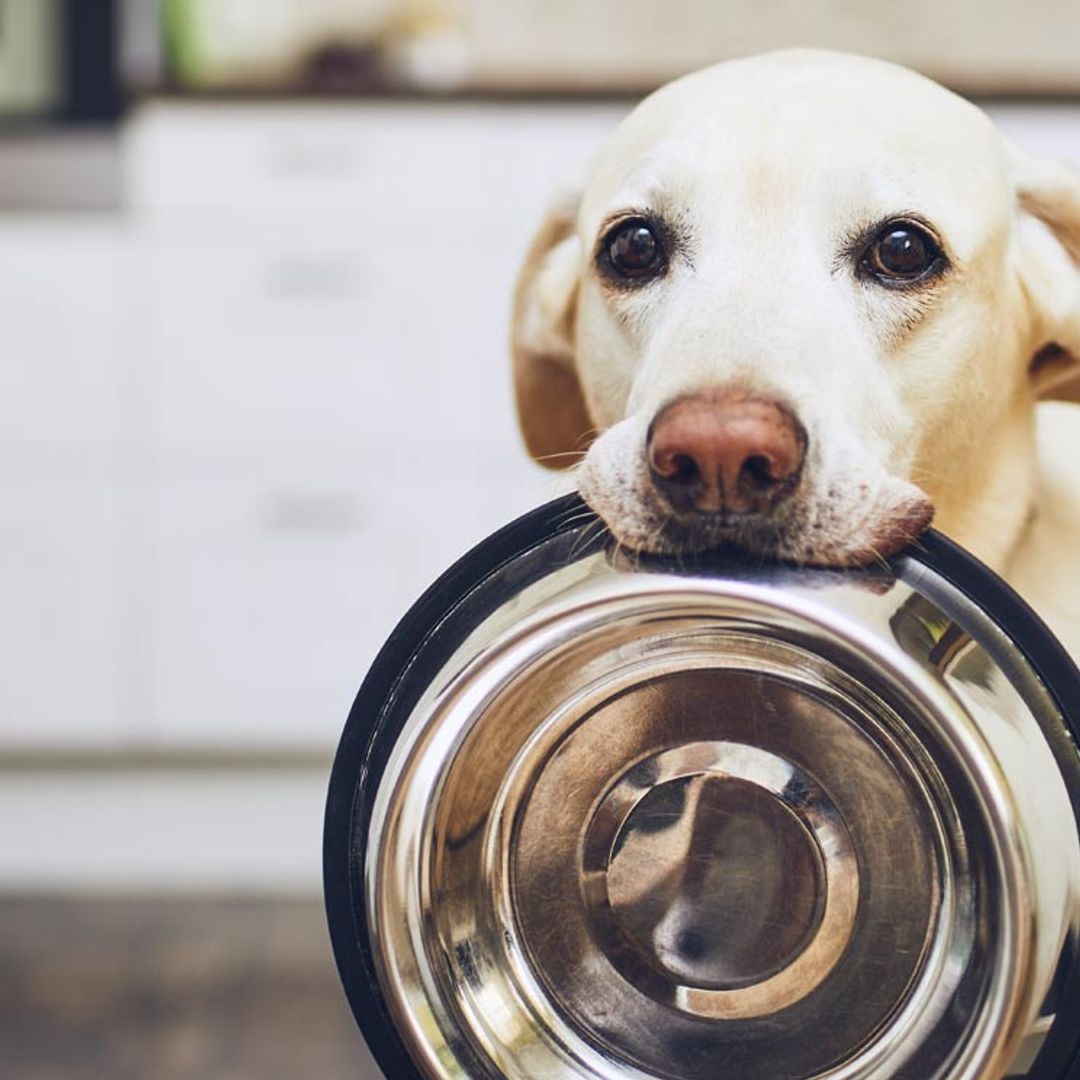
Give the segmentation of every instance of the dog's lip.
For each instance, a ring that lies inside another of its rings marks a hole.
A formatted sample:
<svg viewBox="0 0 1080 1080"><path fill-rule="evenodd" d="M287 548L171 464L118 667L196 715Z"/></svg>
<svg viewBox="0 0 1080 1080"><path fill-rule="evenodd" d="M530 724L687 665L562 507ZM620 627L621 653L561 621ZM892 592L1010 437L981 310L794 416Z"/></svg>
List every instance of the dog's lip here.
<svg viewBox="0 0 1080 1080"><path fill-rule="evenodd" d="M663 524L657 531L657 539L662 541L664 549L673 553L705 551L731 545L750 551L772 545L780 540L784 531L780 523L771 516L752 512L734 512L725 510L665 514Z"/></svg>
<svg viewBox="0 0 1080 1080"><path fill-rule="evenodd" d="M933 503L926 499L884 519L873 528L866 542L850 545L822 544L812 528L769 514L722 511L698 511L688 514L667 513L651 538L649 549L654 554L679 557L731 550L756 557L828 567L852 567L879 564L900 552L931 525L934 512Z"/></svg>
<svg viewBox="0 0 1080 1080"><path fill-rule="evenodd" d="M769 524L774 522L774 515L751 511L734 511L724 508L719 509L697 510L689 512L673 512L670 516L671 520L693 527L702 522L708 528L736 528L741 525L754 524Z"/></svg>
<svg viewBox="0 0 1080 1080"><path fill-rule="evenodd" d="M749 531L754 533L777 534L781 531L776 522L767 515L750 512L735 512L724 510L669 514L663 531L679 533L692 538L708 538L717 537L721 543Z"/></svg>
<svg viewBox="0 0 1080 1080"><path fill-rule="evenodd" d="M655 517L665 520L665 529L673 526L691 532L733 532L748 528L768 530L778 530L783 528L782 520L786 515L788 499L767 510L734 510L728 507L702 509L694 508L679 508L671 504L650 481L647 488L646 501L650 504Z"/></svg>

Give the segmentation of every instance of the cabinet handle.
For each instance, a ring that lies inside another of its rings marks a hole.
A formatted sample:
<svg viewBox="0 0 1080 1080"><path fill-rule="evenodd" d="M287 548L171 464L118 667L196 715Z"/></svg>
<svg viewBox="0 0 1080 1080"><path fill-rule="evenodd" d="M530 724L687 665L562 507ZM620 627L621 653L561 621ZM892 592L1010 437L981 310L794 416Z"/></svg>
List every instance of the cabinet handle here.
<svg viewBox="0 0 1080 1080"><path fill-rule="evenodd" d="M297 256L283 257L274 261L266 268L263 285L265 292L277 299L339 299L355 295L358 279L357 269L353 261L345 256Z"/></svg>
<svg viewBox="0 0 1080 1080"><path fill-rule="evenodd" d="M271 493L259 501L258 512L259 525L270 532L311 533L341 533L358 531L363 524L359 501L349 492L313 492L280 491Z"/></svg>
<svg viewBox="0 0 1080 1080"><path fill-rule="evenodd" d="M351 178L356 172L357 159L355 153L344 138L332 140L294 139L282 138L267 146L265 159L268 171L276 178L288 180Z"/></svg>

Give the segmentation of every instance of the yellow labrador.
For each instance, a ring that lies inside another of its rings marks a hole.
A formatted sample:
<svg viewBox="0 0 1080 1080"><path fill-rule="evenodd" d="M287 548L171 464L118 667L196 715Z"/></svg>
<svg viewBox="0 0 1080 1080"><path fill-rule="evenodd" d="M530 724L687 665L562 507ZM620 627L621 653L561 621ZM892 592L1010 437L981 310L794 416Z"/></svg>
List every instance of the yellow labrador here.
<svg viewBox="0 0 1080 1080"><path fill-rule="evenodd" d="M728 62L678 80L645 99L603 147L584 186L558 202L539 231L518 281L512 342L520 420L530 452L551 466L579 463L581 493L624 544L647 551L683 551L727 544L803 563L852 566L892 554L931 522L1008 576L1080 656L1080 427L1075 405L1036 405L1040 399L1070 394L1080 349L1080 181L1061 166L1031 159L1006 142L981 110L914 72L867 58L799 50Z"/></svg>

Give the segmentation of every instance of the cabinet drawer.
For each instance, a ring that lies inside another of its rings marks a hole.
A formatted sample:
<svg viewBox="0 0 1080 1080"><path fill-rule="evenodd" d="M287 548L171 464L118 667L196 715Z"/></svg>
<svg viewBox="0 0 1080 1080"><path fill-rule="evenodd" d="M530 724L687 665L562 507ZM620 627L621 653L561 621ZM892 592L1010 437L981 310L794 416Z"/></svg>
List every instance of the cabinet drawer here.
<svg viewBox="0 0 1080 1080"><path fill-rule="evenodd" d="M516 446L508 342L509 291L518 253L479 249L450 240L420 248L399 243L374 250L349 238L312 232L301 236L280 234L272 240L232 235L216 241L204 235L185 243L161 243L150 252L152 355L157 368L155 413L162 441L243 444L253 441L437 442L463 434Z"/></svg>
<svg viewBox="0 0 1080 1080"><path fill-rule="evenodd" d="M158 102L142 107L129 126L125 147L129 194L137 210L153 213L222 211L255 215L268 212L383 217L400 219L473 207L491 214L535 213L565 176L590 157L629 107L620 105L552 105L461 103L250 103L242 104Z"/></svg>
<svg viewBox="0 0 1080 1080"><path fill-rule="evenodd" d="M302 459L289 454L233 455L223 459L166 454L157 488L153 542L157 585L155 627L158 731L164 744L225 744L242 747L331 746L339 736L351 702L372 659L401 615L440 572L492 529L541 501L548 481L530 470L499 470L496 484L478 480L478 451L462 446L421 465L398 462L393 470L374 473L367 458L309 454Z"/></svg>
<svg viewBox="0 0 1080 1080"><path fill-rule="evenodd" d="M438 473L429 471L413 481L368 476L365 463L310 455L303 460L280 453L255 458L240 454L223 460L166 456L157 488L153 540L157 586L154 629L158 730L164 744L226 744L243 747L333 745L367 666L407 606L472 537L468 501L457 498L447 477L468 471L445 458Z"/></svg>

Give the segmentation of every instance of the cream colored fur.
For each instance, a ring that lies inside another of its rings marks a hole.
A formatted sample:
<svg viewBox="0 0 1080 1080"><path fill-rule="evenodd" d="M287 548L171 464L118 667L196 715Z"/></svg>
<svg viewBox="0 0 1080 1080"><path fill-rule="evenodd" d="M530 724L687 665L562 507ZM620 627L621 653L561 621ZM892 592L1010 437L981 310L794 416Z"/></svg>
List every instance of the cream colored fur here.
<svg viewBox="0 0 1080 1080"><path fill-rule="evenodd" d="M762 549L795 561L844 565L888 554L907 538L902 525L930 498L937 527L1007 575L1080 657L1080 405L1037 405L1038 398L1069 393L1080 352L1080 181L1062 167L1032 159L1010 146L978 108L910 71L863 57L799 50L725 63L679 80L644 100L601 150L586 184L572 198L563 197L542 230L519 278L513 341L520 413L529 448L548 464L565 465L581 454L578 487L623 543L647 550L669 549L664 510L651 487L644 452L647 427L664 404L693 391L732 384L778 400L795 412L810 437L806 465L779 535ZM876 222L904 214L923 217L940 235L953 268L938 282L914 293L889 290L856 276L849 239ZM663 278L628 292L607 288L596 268L596 246L613 214L647 209L676 222L688 245Z"/></svg>

